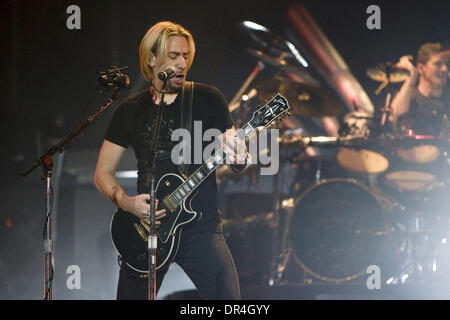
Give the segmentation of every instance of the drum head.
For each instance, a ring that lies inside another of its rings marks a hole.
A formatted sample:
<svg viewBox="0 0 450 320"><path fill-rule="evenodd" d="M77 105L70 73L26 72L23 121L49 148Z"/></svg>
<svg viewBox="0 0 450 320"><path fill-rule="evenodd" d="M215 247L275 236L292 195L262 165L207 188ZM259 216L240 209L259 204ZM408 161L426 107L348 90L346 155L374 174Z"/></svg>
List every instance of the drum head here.
<svg viewBox="0 0 450 320"><path fill-rule="evenodd" d="M397 154L399 158L407 162L412 163L417 163L421 164L433 162L439 157L440 153L439 148L433 145L423 145L419 146L416 146L412 148L401 148L397 150Z"/></svg>
<svg viewBox="0 0 450 320"><path fill-rule="evenodd" d="M290 238L290 244L297 261L304 270L311 275L321 280L337 283L354 279L365 273L369 265L380 265L382 249L384 244L383 239L384 222L379 204L368 188L352 179L342 179L336 178L323 181L311 187L296 199L295 211L291 221Z"/></svg>
<svg viewBox="0 0 450 320"><path fill-rule="evenodd" d="M380 154L376 152L364 149L360 150L343 148L337 153L337 160L340 166L347 170L360 173L375 174L383 172L389 167L389 162L387 158Z"/></svg>
<svg viewBox="0 0 450 320"><path fill-rule="evenodd" d="M423 190L427 188L436 181L436 177L432 174L427 172L415 171L409 171L403 170L401 171L396 171L390 172L385 175L385 179L392 185L400 190L415 191L419 191Z"/></svg>

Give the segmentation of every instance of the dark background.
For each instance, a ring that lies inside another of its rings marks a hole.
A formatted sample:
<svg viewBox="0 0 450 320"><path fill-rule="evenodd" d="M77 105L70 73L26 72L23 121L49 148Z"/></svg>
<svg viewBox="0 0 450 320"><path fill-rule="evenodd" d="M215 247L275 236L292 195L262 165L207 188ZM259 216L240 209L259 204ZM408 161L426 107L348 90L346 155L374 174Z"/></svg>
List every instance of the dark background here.
<svg viewBox="0 0 450 320"><path fill-rule="evenodd" d="M1 42L0 59L2 105L0 109L1 156L0 259L0 299L23 298L40 299L42 282L42 228L44 220L44 190L40 167L24 178L19 173L42 154L50 145L69 132L78 122L94 112L107 100L108 94L95 94L97 73L109 65L127 66L133 92L144 89L146 85L139 72L138 47L142 37L151 25L162 20L170 20L182 24L192 33L196 42L196 57L187 79L213 84L220 89L228 100L232 98L254 67L257 61L245 51L248 41L235 25L242 20L250 20L261 24L278 34L284 35L286 28L285 9L296 1L235 1L130 1L108 0L86 1L2 1L0 13ZM92 183L92 176L99 147L113 110L107 110L89 127L84 138L72 145L62 161L57 183L57 228L55 293L61 298L114 298L115 284L110 275L117 276L110 266L116 262L108 233L109 219L114 209L95 189ZM330 40L375 104L379 105L383 99L372 94L378 85L364 74L369 67L385 61L395 62L401 55L414 54L423 42L448 41L450 37L450 2L434 0L424 1L370 1L346 0L340 1L297 1L305 6ZM74 263L87 270L82 285L89 288L77 295L65 289L65 267ZM67 30L66 25L66 7L76 3L81 9L81 30ZM381 9L381 30L367 30L366 25L366 7L376 3ZM122 168L133 169L135 163L131 156L125 159ZM127 186L133 193L134 186L132 182Z"/></svg>

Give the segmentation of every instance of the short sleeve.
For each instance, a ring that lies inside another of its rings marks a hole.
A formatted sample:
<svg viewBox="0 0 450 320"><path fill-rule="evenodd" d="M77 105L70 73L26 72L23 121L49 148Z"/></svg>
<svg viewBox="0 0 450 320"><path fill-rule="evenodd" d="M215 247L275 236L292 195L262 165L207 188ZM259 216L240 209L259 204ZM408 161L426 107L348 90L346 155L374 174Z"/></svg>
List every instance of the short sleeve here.
<svg viewBox="0 0 450 320"><path fill-rule="evenodd" d="M109 126L105 135L105 139L113 143L121 146L125 148L128 148L130 141L127 128L126 121L126 109L124 105L120 105L115 111L111 120Z"/></svg>
<svg viewBox="0 0 450 320"><path fill-rule="evenodd" d="M222 132L224 132L228 129L232 127L234 124L231 114L229 110L227 101L223 94L216 88L210 85L209 92L211 101L211 105L214 106L214 123L213 127L218 129Z"/></svg>

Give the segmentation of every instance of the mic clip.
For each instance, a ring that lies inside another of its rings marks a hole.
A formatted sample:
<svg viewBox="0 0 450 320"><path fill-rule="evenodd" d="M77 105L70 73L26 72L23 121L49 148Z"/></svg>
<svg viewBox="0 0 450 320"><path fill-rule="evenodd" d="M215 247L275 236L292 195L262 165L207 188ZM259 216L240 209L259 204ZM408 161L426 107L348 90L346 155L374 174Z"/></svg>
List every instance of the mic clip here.
<svg viewBox="0 0 450 320"><path fill-rule="evenodd" d="M106 71L101 71L97 73L101 75L98 79L98 85L97 90L102 93L108 90L111 90L115 92L121 89L130 89L130 80L128 76L120 71L128 68L128 66L123 67L119 68L115 66L111 66L106 69Z"/></svg>
<svg viewBox="0 0 450 320"><path fill-rule="evenodd" d="M165 70L158 73L158 78L162 81L167 81L169 79L174 77L175 75L175 71L173 69L169 68Z"/></svg>

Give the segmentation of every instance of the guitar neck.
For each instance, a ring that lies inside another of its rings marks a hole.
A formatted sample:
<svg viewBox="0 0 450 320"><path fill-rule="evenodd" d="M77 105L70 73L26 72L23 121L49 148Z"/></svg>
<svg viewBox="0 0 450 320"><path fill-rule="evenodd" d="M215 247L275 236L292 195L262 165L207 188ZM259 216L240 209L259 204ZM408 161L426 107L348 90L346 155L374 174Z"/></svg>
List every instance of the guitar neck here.
<svg viewBox="0 0 450 320"><path fill-rule="evenodd" d="M225 150L221 147L216 151L214 156L212 156L208 159L191 175L175 190L169 195L172 201L179 205L212 173L220 166L224 163L224 162L229 156ZM248 123L244 127L238 130L235 137L241 141L246 139L255 129Z"/></svg>

